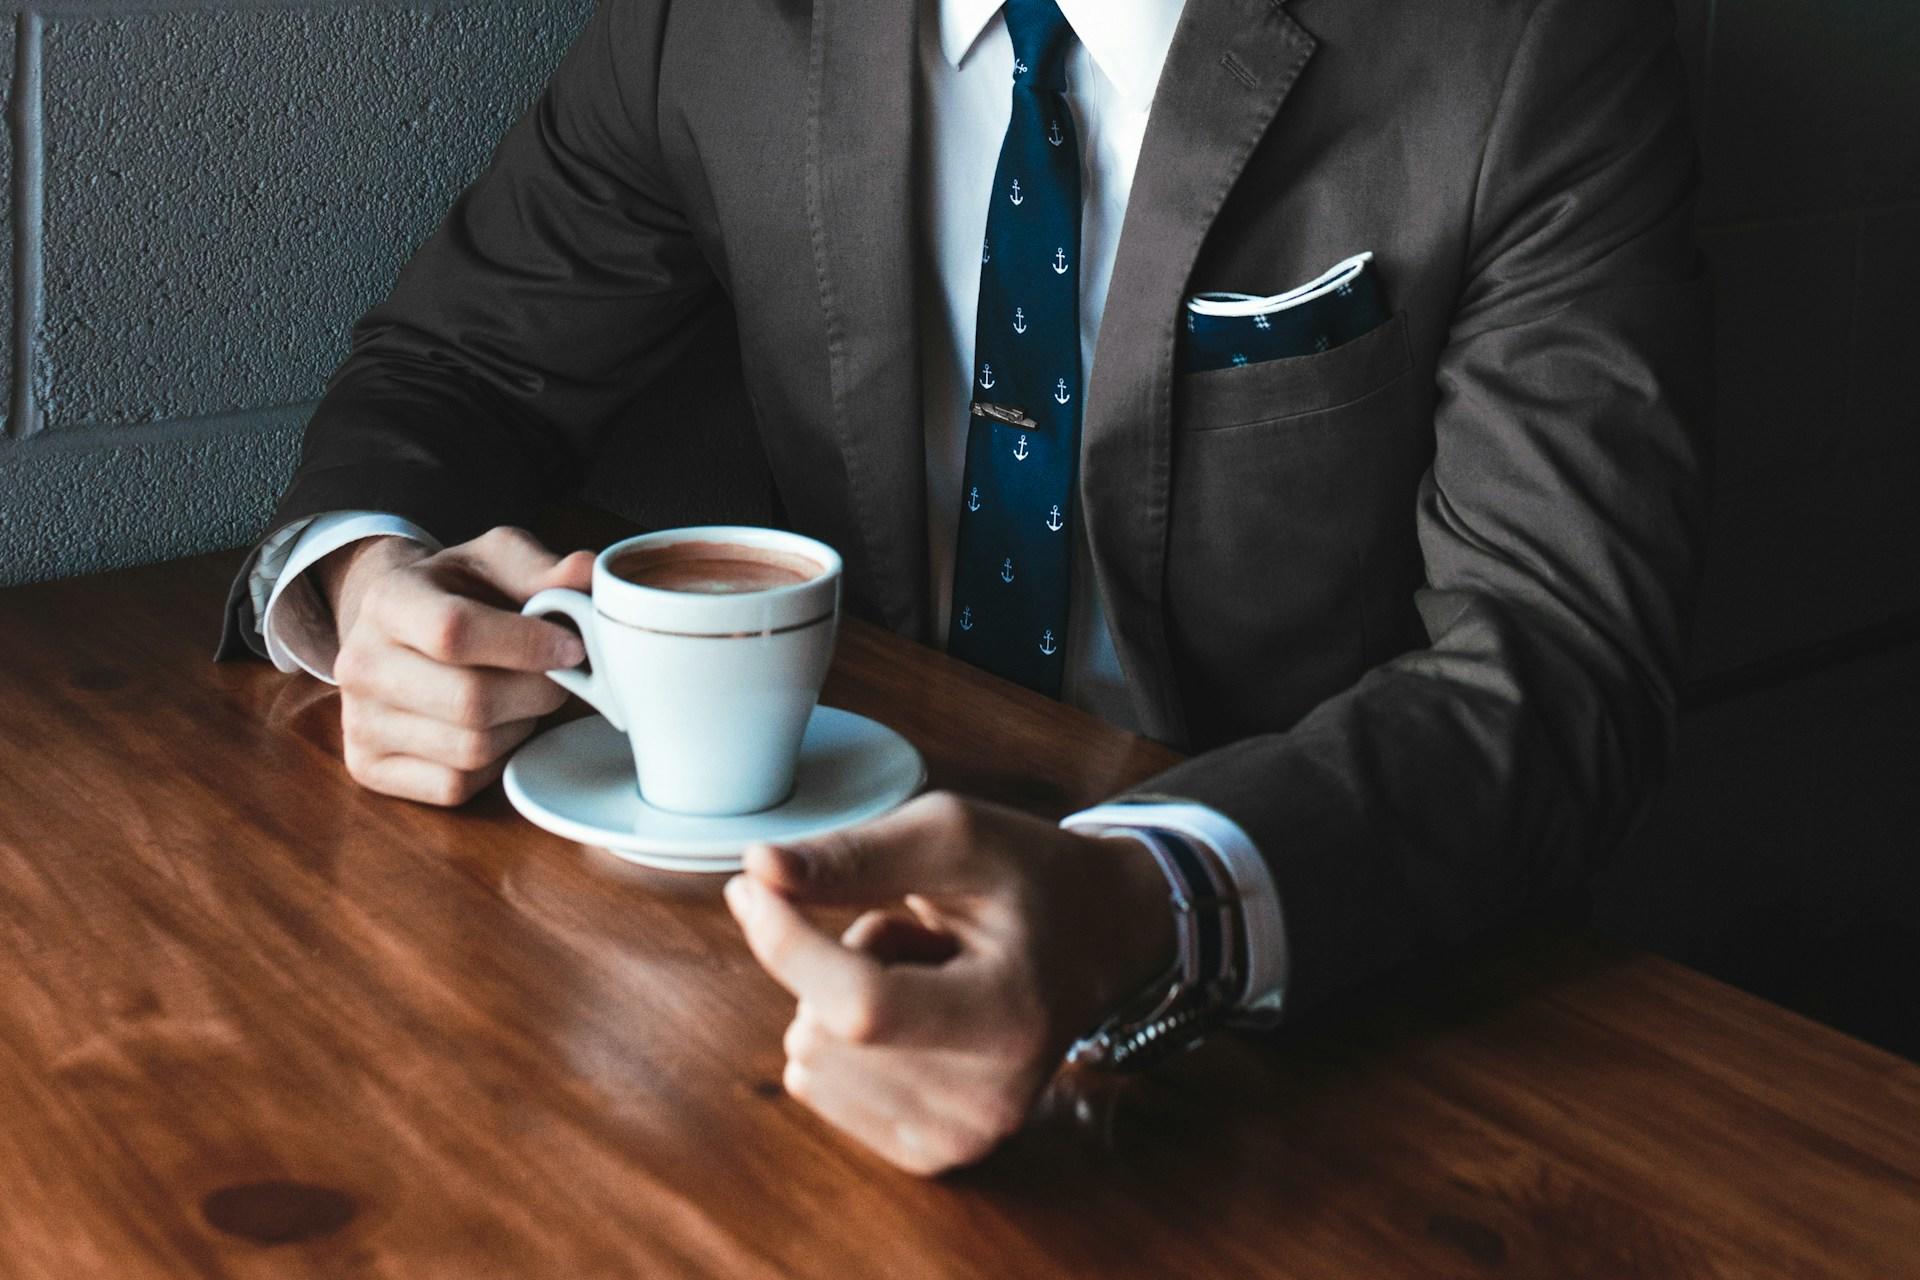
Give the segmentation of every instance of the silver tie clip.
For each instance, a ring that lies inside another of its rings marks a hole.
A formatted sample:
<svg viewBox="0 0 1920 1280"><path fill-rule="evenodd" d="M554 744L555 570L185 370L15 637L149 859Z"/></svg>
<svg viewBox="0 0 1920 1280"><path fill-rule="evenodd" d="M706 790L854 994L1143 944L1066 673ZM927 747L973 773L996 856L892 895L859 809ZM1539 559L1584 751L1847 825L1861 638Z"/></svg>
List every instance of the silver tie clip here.
<svg viewBox="0 0 1920 1280"><path fill-rule="evenodd" d="M987 418L1023 428L1036 428L1039 424L1020 408L976 400L971 403L971 413L975 416Z"/></svg>

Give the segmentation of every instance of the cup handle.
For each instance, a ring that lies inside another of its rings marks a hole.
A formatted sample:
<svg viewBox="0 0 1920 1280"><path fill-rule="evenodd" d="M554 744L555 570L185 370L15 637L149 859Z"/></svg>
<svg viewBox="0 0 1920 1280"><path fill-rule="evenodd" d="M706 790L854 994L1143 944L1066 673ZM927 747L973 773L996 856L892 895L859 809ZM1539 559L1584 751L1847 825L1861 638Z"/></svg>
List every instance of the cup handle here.
<svg viewBox="0 0 1920 1280"><path fill-rule="evenodd" d="M587 651L588 670L572 669L553 669L545 673L551 680L588 702L617 729L626 732L627 724L618 699L607 681L606 673L609 669L603 658L598 638L595 613L590 595L575 590L555 588L541 591L528 600L520 612L527 616L543 616L555 613L564 614L576 624Z"/></svg>

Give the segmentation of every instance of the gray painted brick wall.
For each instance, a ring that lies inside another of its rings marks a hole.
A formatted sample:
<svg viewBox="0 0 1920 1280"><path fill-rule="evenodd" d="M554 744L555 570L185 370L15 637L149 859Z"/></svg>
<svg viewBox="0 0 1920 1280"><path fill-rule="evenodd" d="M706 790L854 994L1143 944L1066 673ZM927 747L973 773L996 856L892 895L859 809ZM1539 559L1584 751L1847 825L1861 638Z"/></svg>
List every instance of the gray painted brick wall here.
<svg viewBox="0 0 1920 1280"><path fill-rule="evenodd" d="M0 285L0 442L5 442L12 430L12 375L15 361L14 329L16 257L15 230L16 181L13 138L8 136L0 147L0 255ZM16 40L17 20L0 29L0 96L8 105L10 123L20 108L15 92L17 53ZM10 504L4 473L0 471L0 509ZM4 543L0 543L0 580L4 577L9 554Z"/></svg>
<svg viewBox="0 0 1920 1280"><path fill-rule="evenodd" d="M433 11L366 9L164 13L48 20L45 35L45 285L42 410L46 427L141 423L313 400L342 354L349 325L385 293L410 248L429 232L564 51L581 8L570 1Z"/></svg>
<svg viewBox="0 0 1920 1280"><path fill-rule="evenodd" d="M7 421L0 438L0 584L71 574L244 543L256 534L296 457L300 429L358 314L384 294L401 263L535 95L591 7L591 0L476 0L472 3L201 7L179 1L57 0L44 12L10 12L0 66L12 125L0 161L9 197L0 208L11 270L0 277L0 367ZM15 320L32 341L14 344Z"/></svg>

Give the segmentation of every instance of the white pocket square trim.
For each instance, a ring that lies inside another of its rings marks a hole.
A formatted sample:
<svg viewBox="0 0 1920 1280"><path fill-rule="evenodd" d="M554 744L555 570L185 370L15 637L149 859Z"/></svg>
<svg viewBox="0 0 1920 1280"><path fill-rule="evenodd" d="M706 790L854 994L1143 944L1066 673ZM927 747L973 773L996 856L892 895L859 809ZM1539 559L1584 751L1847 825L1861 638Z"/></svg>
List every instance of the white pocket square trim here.
<svg viewBox="0 0 1920 1280"><path fill-rule="evenodd" d="M1349 283L1358 276L1374 255L1370 250L1343 260L1314 280L1283 293L1263 297L1233 292L1207 292L1194 295L1188 301L1188 309L1198 315L1227 318L1242 318L1276 313L1310 301Z"/></svg>

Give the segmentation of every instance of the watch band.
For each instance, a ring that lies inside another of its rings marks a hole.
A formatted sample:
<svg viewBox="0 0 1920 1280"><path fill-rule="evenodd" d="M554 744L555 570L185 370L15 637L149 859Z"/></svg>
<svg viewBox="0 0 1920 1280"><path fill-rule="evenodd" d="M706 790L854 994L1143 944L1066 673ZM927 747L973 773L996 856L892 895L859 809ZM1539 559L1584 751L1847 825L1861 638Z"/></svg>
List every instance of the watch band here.
<svg viewBox="0 0 1920 1280"><path fill-rule="evenodd" d="M1158 1064L1199 1045L1233 1006L1232 998L1221 986L1188 990L1157 1015L1149 1019L1106 1026L1075 1045L1066 1058L1070 1064L1119 1072L1141 1070Z"/></svg>
<svg viewBox="0 0 1920 1280"><path fill-rule="evenodd" d="M1163 857L1162 868L1166 873L1169 861L1177 875L1169 875L1170 883L1176 884L1173 906L1181 917L1192 920L1197 955L1194 969L1185 975L1189 985L1200 986L1220 976L1226 970L1234 895L1223 892L1202 854L1183 835L1155 828L1151 846Z"/></svg>
<svg viewBox="0 0 1920 1280"><path fill-rule="evenodd" d="M1225 892L1206 858L1185 836L1158 828L1128 830L1149 849L1167 880L1176 921L1177 954L1173 964L1069 1051L1067 1062L1113 1070L1135 1070L1150 1066L1198 1043L1212 1026L1235 1007L1244 975L1236 894Z"/></svg>

